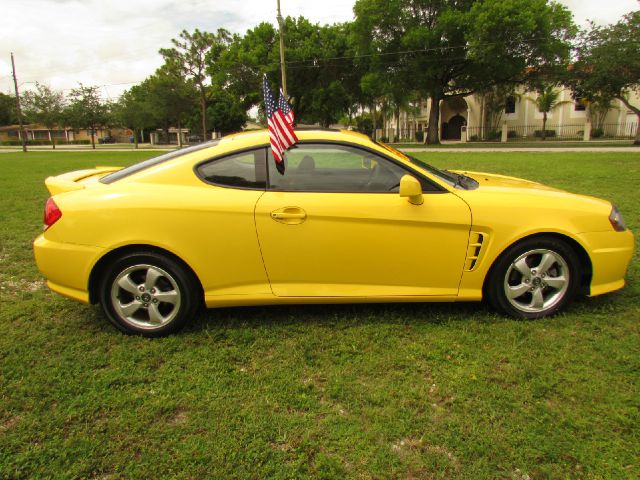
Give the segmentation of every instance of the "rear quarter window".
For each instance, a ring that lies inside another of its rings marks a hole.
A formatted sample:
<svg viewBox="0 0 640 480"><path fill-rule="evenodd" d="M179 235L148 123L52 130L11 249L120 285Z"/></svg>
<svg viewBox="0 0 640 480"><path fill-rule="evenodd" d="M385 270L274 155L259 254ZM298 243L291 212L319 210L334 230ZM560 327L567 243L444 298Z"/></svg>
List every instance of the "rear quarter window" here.
<svg viewBox="0 0 640 480"><path fill-rule="evenodd" d="M107 175L100 179L100 183L109 184L149 168L190 153L205 149L216 145L220 142L217 140L211 141L189 147L176 150L139 162Z"/></svg>

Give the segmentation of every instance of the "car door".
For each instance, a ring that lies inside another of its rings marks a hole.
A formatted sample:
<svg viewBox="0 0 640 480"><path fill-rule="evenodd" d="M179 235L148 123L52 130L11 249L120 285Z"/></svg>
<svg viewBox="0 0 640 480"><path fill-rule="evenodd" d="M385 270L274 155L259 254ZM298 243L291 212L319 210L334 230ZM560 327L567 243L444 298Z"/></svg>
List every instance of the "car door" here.
<svg viewBox="0 0 640 480"><path fill-rule="evenodd" d="M355 146L339 144L303 143L287 153L285 175L278 174L271 155L268 160L269 187L256 204L255 217L256 227L267 274L274 294L278 296L338 297L430 295L456 295L464 264L471 219L469 208L460 198L422 179L425 201L421 206L414 205L398 195L400 178L407 173L417 174L386 158Z"/></svg>
<svg viewBox="0 0 640 480"><path fill-rule="evenodd" d="M260 148L232 152L200 163L195 167L196 174L203 183L189 193L191 207L188 211L180 212L180 224L191 228L176 228L173 235L184 239L192 262L199 267L198 275L204 289L206 298L227 295L271 295L271 291L265 271L255 230L254 210L257 201L266 189L266 171L265 148ZM197 235L192 234L197 227Z"/></svg>

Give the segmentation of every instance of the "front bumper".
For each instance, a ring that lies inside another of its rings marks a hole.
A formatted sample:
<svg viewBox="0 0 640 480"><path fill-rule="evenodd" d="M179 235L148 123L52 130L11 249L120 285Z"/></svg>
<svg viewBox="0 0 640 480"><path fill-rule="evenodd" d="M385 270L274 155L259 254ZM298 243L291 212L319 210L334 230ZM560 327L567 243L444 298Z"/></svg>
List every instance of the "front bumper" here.
<svg viewBox="0 0 640 480"><path fill-rule="evenodd" d="M35 239L33 246L36 263L40 271L47 279L47 284L51 290L65 296L89 304L89 294L88 289L90 272L97 261L104 252L104 248L49 241L45 237L43 233Z"/></svg>
<svg viewBox="0 0 640 480"><path fill-rule="evenodd" d="M591 259L593 272L590 288L590 296L596 296L623 288L625 284L624 278L634 252L635 242L633 233L627 230L623 232L602 232L586 233L578 235L580 241L586 248Z"/></svg>

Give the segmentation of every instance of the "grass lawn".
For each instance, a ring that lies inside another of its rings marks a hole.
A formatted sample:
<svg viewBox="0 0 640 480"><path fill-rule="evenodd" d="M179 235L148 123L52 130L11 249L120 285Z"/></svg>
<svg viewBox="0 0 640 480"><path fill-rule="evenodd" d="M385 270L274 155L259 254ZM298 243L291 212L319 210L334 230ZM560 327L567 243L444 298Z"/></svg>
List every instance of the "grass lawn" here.
<svg viewBox="0 0 640 480"><path fill-rule="evenodd" d="M296 479L300 478L523 479L640 479L640 272L637 255L628 274L628 287L619 293L578 301L563 315L539 321L516 321L497 315L481 304L416 305L304 306L210 310L180 334L157 341L122 335L110 326L97 308L79 304L47 292L32 260L31 241L41 231L45 176L93 165L127 164L155 154L151 152L30 153L0 153L0 478L256 478ZM437 165L521 176L616 201L631 228L640 232L640 153L419 153L415 155Z"/></svg>

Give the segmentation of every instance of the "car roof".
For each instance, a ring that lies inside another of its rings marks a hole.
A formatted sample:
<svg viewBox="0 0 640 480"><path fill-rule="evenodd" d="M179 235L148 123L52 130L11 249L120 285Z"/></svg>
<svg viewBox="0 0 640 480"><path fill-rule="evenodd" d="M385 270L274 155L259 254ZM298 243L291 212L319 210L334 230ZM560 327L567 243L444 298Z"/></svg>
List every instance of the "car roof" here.
<svg viewBox="0 0 640 480"><path fill-rule="evenodd" d="M299 140L340 141L347 141L369 146L374 142L366 135L358 132L346 130L337 130L316 128L318 129L296 129L295 132ZM248 145L256 145L264 143L269 143L268 130L264 129L237 133L220 138L220 144L224 145L228 143L245 143Z"/></svg>

